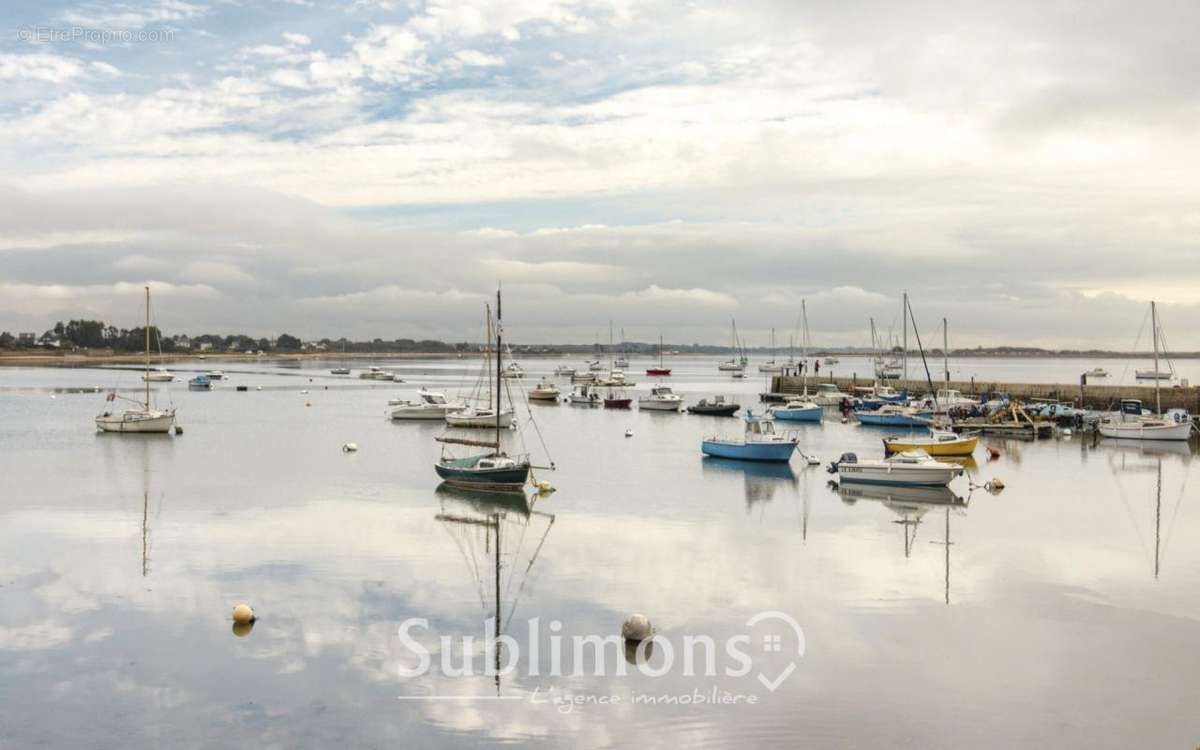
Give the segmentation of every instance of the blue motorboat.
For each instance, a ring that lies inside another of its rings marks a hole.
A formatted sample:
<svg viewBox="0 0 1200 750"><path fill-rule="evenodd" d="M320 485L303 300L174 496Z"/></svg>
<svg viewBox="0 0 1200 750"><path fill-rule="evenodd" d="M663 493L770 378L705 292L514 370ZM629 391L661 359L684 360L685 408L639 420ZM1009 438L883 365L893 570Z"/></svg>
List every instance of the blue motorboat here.
<svg viewBox="0 0 1200 750"><path fill-rule="evenodd" d="M751 461L788 462L796 449L797 441L794 437L784 437L775 432L774 421L766 416L747 414L744 419L745 429L743 439L735 439L722 436L712 436L702 439L702 452L708 456Z"/></svg>
<svg viewBox="0 0 1200 750"><path fill-rule="evenodd" d="M874 411L887 404L904 404L908 402L908 392L906 388L898 391L888 386L877 386L872 395L865 397L860 400L860 409L867 411Z"/></svg>
<svg viewBox="0 0 1200 750"><path fill-rule="evenodd" d="M188 382L188 388L192 390L211 390L213 386L211 379L208 375L201 374L191 378Z"/></svg>
<svg viewBox="0 0 1200 750"><path fill-rule="evenodd" d="M771 407L770 412L775 419L784 421L821 422L823 417L823 409L820 405L806 399L793 399L780 406Z"/></svg>
<svg viewBox="0 0 1200 750"><path fill-rule="evenodd" d="M901 427L928 427L932 416L932 412L923 412L895 404L885 404L874 410L859 410L854 413L860 424L876 426Z"/></svg>

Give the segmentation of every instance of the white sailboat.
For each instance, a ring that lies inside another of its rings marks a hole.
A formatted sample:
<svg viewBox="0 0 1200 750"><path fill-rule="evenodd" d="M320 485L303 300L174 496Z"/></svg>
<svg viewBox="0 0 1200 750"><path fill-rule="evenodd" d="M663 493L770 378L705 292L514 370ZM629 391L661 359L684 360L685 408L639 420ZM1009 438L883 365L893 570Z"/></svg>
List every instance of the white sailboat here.
<svg viewBox="0 0 1200 750"><path fill-rule="evenodd" d="M104 432L127 433L168 433L173 429L175 422L175 409L158 410L152 408L150 389L150 383L154 380L151 376L150 361L150 290L148 284L145 288L145 348L144 401L133 401L118 394L115 389L107 395L105 411L95 418L96 428ZM118 399L130 401L138 406L117 412L114 408Z"/></svg>
<svg viewBox="0 0 1200 750"><path fill-rule="evenodd" d="M1193 428L1190 416L1182 410L1171 410L1170 415L1163 415L1161 407L1161 378L1155 377L1155 414L1146 414L1139 399L1121 399L1119 411L1102 417L1098 426L1099 433L1104 437L1143 440L1187 441ZM1157 317L1156 302L1150 301L1154 346L1154 372L1159 373L1159 347L1161 335Z"/></svg>
<svg viewBox="0 0 1200 750"><path fill-rule="evenodd" d="M776 362L775 341L775 329L771 327L771 359L757 367L760 373L780 373L783 369L783 365Z"/></svg>
<svg viewBox="0 0 1200 750"><path fill-rule="evenodd" d="M743 370L744 364L738 357L738 352L736 326L736 321L731 321L731 345L730 360L718 363L718 370L727 372Z"/></svg>

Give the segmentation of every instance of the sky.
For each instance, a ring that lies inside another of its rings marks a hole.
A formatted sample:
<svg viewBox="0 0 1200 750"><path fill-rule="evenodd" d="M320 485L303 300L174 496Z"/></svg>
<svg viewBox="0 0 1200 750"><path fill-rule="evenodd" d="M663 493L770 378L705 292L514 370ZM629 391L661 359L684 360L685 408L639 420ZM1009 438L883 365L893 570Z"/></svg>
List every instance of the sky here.
<svg viewBox="0 0 1200 750"><path fill-rule="evenodd" d="M169 332L239 332L316 337L480 339L484 302L503 284L507 337L522 343L606 341L609 320L632 341L727 342L732 318L750 345L787 344L804 298L815 344L869 346L869 318L883 331L898 330L901 292L907 290L926 337L947 317L952 345L1147 348L1146 302L1156 299L1173 350L1200 350L1200 49L1200 3L1022 2L1001 3L591 0L168 0L82 3L49 1L0 4L0 330L41 332L60 319L95 317L129 328L139 323L142 285L154 289L156 322Z"/></svg>

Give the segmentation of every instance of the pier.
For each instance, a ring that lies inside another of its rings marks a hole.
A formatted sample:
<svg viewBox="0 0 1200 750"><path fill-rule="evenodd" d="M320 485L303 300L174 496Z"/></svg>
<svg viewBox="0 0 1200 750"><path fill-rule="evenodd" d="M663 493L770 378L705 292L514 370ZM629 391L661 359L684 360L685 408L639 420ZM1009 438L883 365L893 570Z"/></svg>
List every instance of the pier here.
<svg viewBox="0 0 1200 750"><path fill-rule="evenodd" d="M976 381L934 381L934 389L954 389L970 397L990 392L1003 393L1016 400L1048 400L1069 403L1082 408L1104 410L1122 398L1140 399L1145 407L1153 409L1155 404L1155 388L1153 384L1129 386L1096 384L1090 383L1085 385L1012 383ZM1161 388L1161 406L1164 411L1171 408L1183 408L1193 415L1200 414L1200 386L1170 386L1164 384ZM843 391L849 393L851 388L874 386L875 378L851 376L846 377L809 376L807 380L810 392L816 383L834 383ZM780 397L802 393L804 380L797 375L777 375L772 377L770 392ZM929 390L925 380L909 379L908 388L911 396L920 396ZM904 387L904 380L879 381L898 389Z"/></svg>

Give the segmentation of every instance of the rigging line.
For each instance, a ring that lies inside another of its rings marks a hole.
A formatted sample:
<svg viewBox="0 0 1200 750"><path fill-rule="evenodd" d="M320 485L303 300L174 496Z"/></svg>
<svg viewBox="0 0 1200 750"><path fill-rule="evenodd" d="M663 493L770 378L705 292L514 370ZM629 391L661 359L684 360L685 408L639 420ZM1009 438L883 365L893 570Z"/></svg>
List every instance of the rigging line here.
<svg viewBox="0 0 1200 750"><path fill-rule="evenodd" d="M1185 471L1183 480L1180 491L1173 509L1171 519L1168 524L1168 530L1162 545L1162 555L1164 559L1172 537L1175 526L1175 522L1185 493L1189 474Z"/></svg>
<svg viewBox="0 0 1200 750"><path fill-rule="evenodd" d="M1140 345L1140 341L1146 327L1147 322L1150 317L1150 312L1148 308L1144 315L1143 319L1133 346L1133 352L1136 354ZM1125 360L1124 368L1121 375L1121 380L1124 381L1129 371L1130 365L1134 360L1131 358Z"/></svg>
<svg viewBox="0 0 1200 750"><path fill-rule="evenodd" d="M482 578L479 574L479 571L473 544L471 552L466 549L465 542L451 530L449 526L443 525L447 532L455 543L467 564L468 569L470 569L475 579L482 609L486 612L487 608Z"/></svg>
<svg viewBox="0 0 1200 750"><path fill-rule="evenodd" d="M1143 535L1136 517L1130 505L1125 491L1118 478L1115 470L1110 459L1109 463L1110 471L1113 475L1113 484L1118 490L1118 495L1135 531L1135 535L1142 552L1148 562L1150 558L1149 548Z"/></svg>
<svg viewBox="0 0 1200 750"><path fill-rule="evenodd" d="M524 571L521 585L516 594L513 601L513 605L510 609L509 620L503 625L506 631L511 623L511 619L516 610L516 606L520 599L529 578L529 574L541 551L550 530L554 523L556 517L553 515L548 515L549 521L545 530Z"/></svg>

